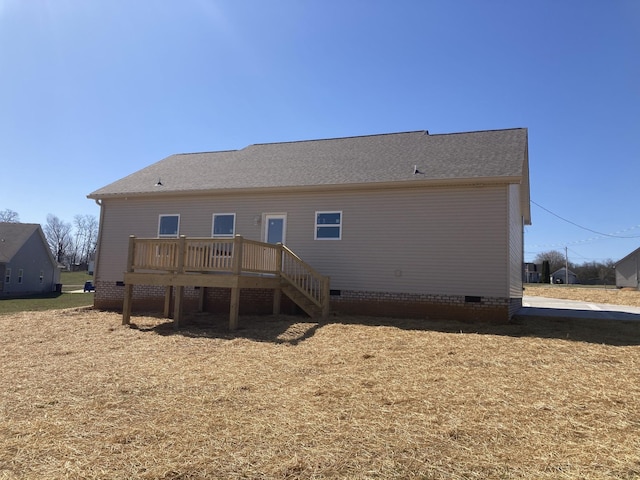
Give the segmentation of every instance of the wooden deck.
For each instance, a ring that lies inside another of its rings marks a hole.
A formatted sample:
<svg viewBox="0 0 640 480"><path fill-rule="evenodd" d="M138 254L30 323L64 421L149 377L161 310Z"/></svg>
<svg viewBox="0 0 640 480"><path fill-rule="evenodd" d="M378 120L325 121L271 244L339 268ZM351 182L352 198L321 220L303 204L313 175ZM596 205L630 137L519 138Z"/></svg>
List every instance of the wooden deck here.
<svg viewBox="0 0 640 480"><path fill-rule="evenodd" d="M239 235L229 239L199 238L145 239L130 237L126 272L124 276L125 288L123 311L123 324L128 325L130 321L134 285L152 285L165 287L164 315L169 318L171 301L175 290L175 300L173 316L175 326L179 326L183 310L184 286L200 286L200 307L204 304L205 289L209 287L230 288L231 295L229 329L237 329L240 292L241 288L264 288L274 290L274 314L279 313L282 293L286 295L312 317L326 317L329 312L329 277L321 275L284 245L266 243L245 239Z"/></svg>

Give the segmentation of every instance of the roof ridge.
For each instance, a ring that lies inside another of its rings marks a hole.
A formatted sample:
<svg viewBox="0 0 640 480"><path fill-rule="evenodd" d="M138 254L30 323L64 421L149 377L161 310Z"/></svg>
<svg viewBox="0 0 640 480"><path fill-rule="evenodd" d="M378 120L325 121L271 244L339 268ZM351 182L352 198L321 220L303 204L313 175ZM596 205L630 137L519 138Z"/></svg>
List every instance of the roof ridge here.
<svg viewBox="0 0 640 480"><path fill-rule="evenodd" d="M515 127L513 128L498 128L494 129L476 130L460 132L455 132L441 133L431 134L431 136L457 135L472 134L477 133L500 132L506 131L521 130L526 130L526 127Z"/></svg>
<svg viewBox="0 0 640 480"><path fill-rule="evenodd" d="M249 144L246 148L253 146L274 145L279 145L293 143L320 142L324 141L339 140L343 140L360 138L373 137L377 137L406 134L417 133L429 134L427 130L417 130L413 131L409 131L386 133L371 134L361 135L356 135L341 137L335 137L315 139L297 140L286 141L276 142L268 142Z"/></svg>
<svg viewBox="0 0 640 480"><path fill-rule="evenodd" d="M196 155L212 153L224 153L235 152L240 151L237 149L230 149L226 150L214 150L210 151L190 152L176 153L169 156L190 155Z"/></svg>

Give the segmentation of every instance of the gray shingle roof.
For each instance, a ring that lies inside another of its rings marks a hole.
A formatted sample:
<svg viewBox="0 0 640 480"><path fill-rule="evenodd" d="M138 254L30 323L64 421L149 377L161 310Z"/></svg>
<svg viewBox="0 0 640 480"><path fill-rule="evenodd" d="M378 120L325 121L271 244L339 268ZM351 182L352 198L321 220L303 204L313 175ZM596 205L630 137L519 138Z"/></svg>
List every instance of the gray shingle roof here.
<svg viewBox="0 0 640 480"><path fill-rule="evenodd" d="M40 227L38 224L12 223L4 222L0 222L0 263L9 263L11 260L24 244Z"/></svg>
<svg viewBox="0 0 640 480"><path fill-rule="evenodd" d="M420 131L366 136L252 145L240 150L173 155L91 193L89 198L234 190L239 189L264 189L315 186L342 186L396 182L472 180L487 178L509 182L517 181L527 175L527 129L513 129L430 135L427 131ZM414 165L419 169L420 174L414 174ZM155 186L160 178L163 186Z"/></svg>

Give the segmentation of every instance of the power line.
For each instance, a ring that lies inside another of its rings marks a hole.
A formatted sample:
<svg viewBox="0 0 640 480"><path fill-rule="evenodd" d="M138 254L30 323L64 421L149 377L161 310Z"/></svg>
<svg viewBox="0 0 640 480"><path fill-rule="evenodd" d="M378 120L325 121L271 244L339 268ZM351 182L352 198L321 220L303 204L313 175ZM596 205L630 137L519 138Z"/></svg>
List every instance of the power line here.
<svg viewBox="0 0 640 480"><path fill-rule="evenodd" d="M603 236L615 238L624 238L628 239L633 238L640 238L640 235L630 236L623 236L614 234L610 234L601 232L585 227L567 219L555 213L532 200L531 199L531 203L537 206L543 210L556 217L566 222L584 230ZM638 225L629 228L627 230L639 227Z"/></svg>

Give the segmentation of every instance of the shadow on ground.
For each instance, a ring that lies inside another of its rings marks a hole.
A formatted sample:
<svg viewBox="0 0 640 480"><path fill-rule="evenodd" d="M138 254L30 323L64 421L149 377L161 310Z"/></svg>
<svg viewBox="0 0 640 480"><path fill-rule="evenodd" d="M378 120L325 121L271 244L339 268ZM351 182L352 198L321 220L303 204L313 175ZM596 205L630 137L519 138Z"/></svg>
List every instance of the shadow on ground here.
<svg viewBox="0 0 640 480"><path fill-rule="evenodd" d="M508 324L470 323L460 321L386 318L334 315L325 321L315 321L307 317L282 315L268 316L242 316L239 320L239 328L233 332L228 330L228 315L197 314L188 316L179 328L175 329L171 319L150 327L130 325L142 331L151 331L161 335L178 335L196 338L234 339L243 338L255 341L296 345L310 338L323 326L333 324L372 326L382 326L406 330L431 331L446 333L495 335L518 337L534 337L619 346L631 346L640 345L640 321L627 321L578 318L552 318L517 316Z"/></svg>

